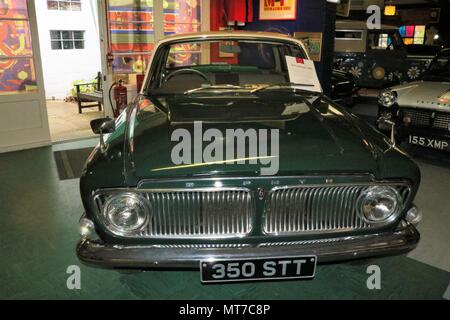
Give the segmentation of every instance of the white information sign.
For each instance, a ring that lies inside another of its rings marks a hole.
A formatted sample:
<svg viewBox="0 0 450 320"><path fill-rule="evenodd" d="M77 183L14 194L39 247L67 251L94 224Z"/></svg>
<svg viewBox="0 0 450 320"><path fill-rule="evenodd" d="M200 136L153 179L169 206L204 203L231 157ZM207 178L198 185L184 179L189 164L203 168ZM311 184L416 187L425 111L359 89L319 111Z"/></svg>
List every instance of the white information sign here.
<svg viewBox="0 0 450 320"><path fill-rule="evenodd" d="M322 92L322 88L319 81L316 71L315 66L313 61L294 57L290 56L286 56L286 60L290 79L290 82L297 84L299 84L294 86L297 88L317 92Z"/></svg>

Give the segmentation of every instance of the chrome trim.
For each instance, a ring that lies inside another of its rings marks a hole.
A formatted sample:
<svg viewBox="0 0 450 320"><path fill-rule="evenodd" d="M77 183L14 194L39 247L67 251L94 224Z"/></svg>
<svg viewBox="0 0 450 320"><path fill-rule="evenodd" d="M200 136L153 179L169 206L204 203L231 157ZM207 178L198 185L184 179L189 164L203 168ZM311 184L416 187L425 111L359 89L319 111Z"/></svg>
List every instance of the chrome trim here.
<svg viewBox="0 0 450 320"><path fill-rule="evenodd" d="M209 249L228 248L237 248L250 247L250 245L248 244L184 244L178 245L172 244L174 245L156 245L153 247L171 249L181 248L202 249Z"/></svg>
<svg viewBox="0 0 450 320"><path fill-rule="evenodd" d="M318 234L344 232L359 230L371 230L393 224L398 221L399 215L385 223L370 224L363 220L357 207L357 199L367 187L387 185L398 188L403 200L403 206L408 202L411 195L411 185L404 183L344 183L340 184L287 186L272 188L265 202L263 220L263 234L270 236L310 234Z"/></svg>
<svg viewBox="0 0 450 320"><path fill-rule="evenodd" d="M246 259L272 257L314 255L318 256L318 263L338 261L370 257L381 255L400 254L410 251L415 248L420 238L418 231L411 224L406 223L404 228L389 232L360 236L345 237L340 241L335 241L319 243L297 243L292 245L270 246L265 247L255 244L240 248L171 248L156 246L120 246L108 245L98 241L91 241L83 239L77 244L77 254L80 261L88 265L106 268L129 269L170 268L191 268L198 269L200 260L245 258Z"/></svg>
<svg viewBox="0 0 450 320"><path fill-rule="evenodd" d="M149 208L146 199L139 194L132 192L127 192L125 193L118 193L111 196L107 198L99 209L101 213L101 219L103 224L112 232L117 235L126 237L127 235L132 234L138 232L144 228L148 221L149 217ZM118 196L125 198L129 198L134 200L142 205L142 210L140 222L132 229L127 229L116 225L110 220L108 216L108 212L106 212L106 208L110 206L112 201Z"/></svg>
<svg viewBox="0 0 450 320"><path fill-rule="evenodd" d="M124 192L134 192L145 198L149 209L149 216L146 225L139 232L126 234L117 234L106 224L107 230L125 238L180 239L194 239L198 238L209 239L243 238L252 231L255 212L255 204L252 192L246 188L225 188L163 189L138 189L134 190L126 189L101 190L95 193L94 199L100 212L102 212L104 204L110 196Z"/></svg>
<svg viewBox="0 0 450 320"><path fill-rule="evenodd" d="M224 177L216 178L212 177L198 178L180 178L166 179L162 180L157 178L141 180L137 185L137 189L140 190L144 184L148 183L157 182L170 182L193 181L210 181L214 182L219 181L227 181L254 180L265 180L270 181L276 179L300 179L304 180L311 179L323 178L324 180L328 178L337 178L360 179L366 179L371 181L371 183L407 183L407 181L401 180L396 180L376 181L375 176L371 173L353 174L346 172L338 174L332 174L325 177L321 175L311 175L299 176L297 175L279 176L270 177L266 176L256 176L248 177L250 176L242 177ZM121 189L101 189L104 190L119 190ZM130 190L125 188L121 190Z"/></svg>
<svg viewBox="0 0 450 320"><path fill-rule="evenodd" d="M370 225L386 225L398 220L399 215L402 213L405 208L405 203L404 199L400 193L395 187L389 186L388 187L394 194L395 200L397 201L397 205L391 213L386 219L380 221L376 221L370 220L366 217L362 211L362 207L361 203L370 191L379 187L378 185L374 187L367 188L363 190L357 200L357 205L356 210L360 209L359 215L361 219L365 222Z"/></svg>

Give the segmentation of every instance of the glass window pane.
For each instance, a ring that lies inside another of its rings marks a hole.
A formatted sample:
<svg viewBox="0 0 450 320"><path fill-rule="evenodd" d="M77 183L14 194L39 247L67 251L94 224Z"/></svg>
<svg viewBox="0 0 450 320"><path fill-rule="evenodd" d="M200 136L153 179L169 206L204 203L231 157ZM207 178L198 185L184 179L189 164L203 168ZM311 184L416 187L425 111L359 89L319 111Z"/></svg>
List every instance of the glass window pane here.
<svg viewBox="0 0 450 320"><path fill-rule="evenodd" d="M425 37L425 26L423 25L419 25L415 26L415 32L414 37L420 38Z"/></svg>
<svg viewBox="0 0 450 320"><path fill-rule="evenodd" d="M80 40L84 39L84 32L82 31L75 31L73 32L74 36L74 39L82 39Z"/></svg>
<svg viewBox="0 0 450 320"><path fill-rule="evenodd" d="M75 41L75 49L84 49L84 41Z"/></svg>
<svg viewBox="0 0 450 320"><path fill-rule="evenodd" d="M167 62L167 68L171 69L172 68L196 65L200 64L201 53L202 49L201 45L198 43L185 43L187 44L182 44L171 47L169 55ZM207 50L207 45L203 45L203 50ZM230 43L233 44L233 42Z"/></svg>
<svg viewBox="0 0 450 320"><path fill-rule="evenodd" d="M201 25L195 24L172 24L166 23L164 26L164 32L166 36L174 34L186 33L199 32L201 31Z"/></svg>
<svg viewBox="0 0 450 320"><path fill-rule="evenodd" d="M73 32L71 31L62 31L62 39L73 39Z"/></svg>
<svg viewBox="0 0 450 320"><path fill-rule="evenodd" d="M4 1L0 1L0 19L28 19L27 5L26 0L14 0L6 1L2 0Z"/></svg>
<svg viewBox="0 0 450 320"><path fill-rule="evenodd" d="M413 37L414 35L414 28L415 30L414 26L406 26L405 36L408 37Z"/></svg>
<svg viewBox="0 0 450 320"><path fill-rule="evenodd" d="M416 44L423 45L424 43L424 38L422 37L418 37L414 38L414 44Z"/></svg>
<svg viewBox="0 0 450 320"><path fill-rule="evenodd" d="M35 69L32 56L32 46L28 19L27 4L27 0L0 0L0 31L2 39L0 43L0 95L7 94L14 94L24 92L35 92L37 88Z"/></svg>
<svg viewBox="0 0 450 320"><path fill-rule="evenodd" d="M134 77L126 76L138 73L144 73L149 59L154 47L155 38L154 37L154 31L153 0L107 0L108 7L109 29L111 41L111 48L114 55L113 74L119 74L124 78L133 81ZM164 8L174 4L174 0L164 1Z"/></svg>
<svg viewBox="0 0 450 320"><path fill-rule="evenodd" d="M125 25L110 25L111 34L112 48L113 52L119 53L136 52L149 52L153 50L154 44L154 39L153 24L141 24L129 23Z"/></svg>
<svg viewBox="0 0 450 320"><path fill-rule="evenodd" d="M61 38L61 32L59 31L50 31L51 40L60 40Z"/></svg>
<svg viewBox="0 0 450 320"><path fill-rule="evenodd" d="M140 73L141 74L145 73L148 62L150 58L150 55L123 55L119 56L115 56L113 64L113 70L115 73L130 74Z"/></svg>
<svg viewBox="0 0 450 320"><path fill-rule="evenodd" d="M109 30L111 38L111 49L114 54L120 53L122 56L130 54L131 59L135 59L133 53L143 53L147 55L153 50L155 41L154 37L153 14L153 0L108 0L108 4ZM133 68L126 63L123 59L117 58L115 66L119 70L124 70L124 73L131 73Z"/></svg>
<svg viewBox="0 0 450 320"><path fill-rule="evenodd" d="M32 50L30 34L29 26L27 21L19 20L0 20L0 28L3 40L0 43L0 57L9 57L28 56L32 56Z"/></svg>
<svg viewBox="0 0 450 320"><path fill-rule="evenodd" d="M58 1L54 1L48 0L47 2L47 6L49 10L58 10L59 8Z"/></svg>
<svg viewBox="0 0 450 320"><path fill-rule="evenodd" d="M22 59L0 59L0 95L9 94L19 93L24 92L35 92L37 89L36 77L34 69L33 60L28 58Z"/></svg>
<svg viewBox="0 0 450 320"><path fill-rule="evenodd" d="M81 11L81 3L79 2L72 2L72 3L71 7L73 11Z"/></svg>
<svg viewBox="0 0 450 320"><path fill-rule="evenodd" d="M338 39L362 39L362 32L360 31L336 31L335 38Z"/></svg>
<svg viewBox="0 0 450 320"><path fill-rule="evenodd" d="M413 44L413 38L405 38L404 41L405 45L408 45Z"/></svg>
<svg viewBox="0 0 450 320"><path fill-rule="evenodd" d="M60 1L59 4L60 10L70 10L70 2L66 1Z"/></svg>
<svg viewBox="0 0 450 320"><path fill-rule="evenodd" d="M63 40L63 48L66 50L74 49L74 44L72 40Z"/></svg>
<svg viewBox="0 0 450 320"><path fill-rule="evenodd" d="M164 16L165 22L170 23L201 23L201 0L166 0L164 6Z"/></svg>
<svg viewBox="0 0 450 320"><path fill-rule="evenodd" d="M62 49L62 45L61 41L51 41L51 48L54 50L60 50Z"/></svg>

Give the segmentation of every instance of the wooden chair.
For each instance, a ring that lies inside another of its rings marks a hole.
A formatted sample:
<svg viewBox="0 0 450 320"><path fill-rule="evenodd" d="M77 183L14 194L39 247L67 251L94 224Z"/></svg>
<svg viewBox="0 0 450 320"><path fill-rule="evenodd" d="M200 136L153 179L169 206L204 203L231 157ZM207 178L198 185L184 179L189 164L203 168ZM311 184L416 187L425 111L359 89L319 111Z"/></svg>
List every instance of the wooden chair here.
<svg viewBox="0 0 450 320"><path fill-rule="evenodd" d="M100 72L99 72L96 78L96 81L92 83L77 84L75 85L77 94L78 105L79 113L82 114L82 109L89 108L98 107L98 111L102 111L103 96L102 85L102 76ZM81 87L94 87L94 91L90 92L81 92Z"/></svg>

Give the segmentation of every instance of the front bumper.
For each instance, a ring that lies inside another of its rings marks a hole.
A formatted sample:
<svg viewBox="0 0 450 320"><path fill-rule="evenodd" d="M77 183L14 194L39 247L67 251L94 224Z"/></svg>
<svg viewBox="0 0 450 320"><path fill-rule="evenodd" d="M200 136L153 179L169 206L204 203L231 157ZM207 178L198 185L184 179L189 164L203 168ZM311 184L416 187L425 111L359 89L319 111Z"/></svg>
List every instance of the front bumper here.
<svg viewBox="0 0 450 320"><path fill-rule="evenodd" d="M418 231L410 223L404 223L404 226L393 232L351 237L305 241L246 245L241 247L216 247L212 248L200 246L195 247L185 246L126 246L108 245L98 241L83 239L77 244L77 254L80 261L88 265L105 268L122 269L178 268L199 268L200 261L213 259L230 260L234 259L273 258L291 256L316 255L319 263L339 261L383 255L391 255L405 253L415 248L420 238Z"/></svg>

